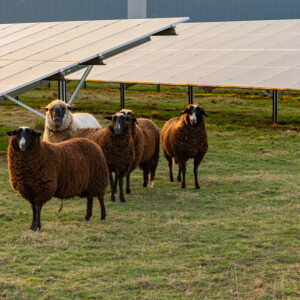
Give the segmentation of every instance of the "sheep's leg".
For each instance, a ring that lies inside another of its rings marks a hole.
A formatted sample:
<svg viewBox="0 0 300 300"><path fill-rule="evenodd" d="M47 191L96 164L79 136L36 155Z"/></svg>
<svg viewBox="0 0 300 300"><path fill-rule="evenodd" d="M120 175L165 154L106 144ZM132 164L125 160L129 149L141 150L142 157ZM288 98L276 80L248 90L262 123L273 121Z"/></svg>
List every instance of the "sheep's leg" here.
<svg viewBox="0 0 300 300"><path fill-rule="evenodd" d="M197 155L194 159L194 173L195 183L195 187L196 189L200 189L200 187L198 181L198 167L201 161L203 160L205 153L201 153Z"/></svg>
<svg viewBox="0 0 300 300"><path fill-rule="evenodd" d="M30 230L34 230L33 231L35 230L36 220L36 212L35 203L33 202L31 202L32 211L33 215L32 220L32 224L30 228Z"/></svg>
<svg viewBox="0 0 300 300"><path fill-rule="evenodd" d="M119 173L118 169L115 173L114 189L114 192L117 193L117 188L119 177Z"/></svg>
<svg viewBox="0 0 300 300"><path fill-rule="evenodd" d="M33 230L35 231L39 231L41 228L40 216L42 207L42 204L38 204L34 207L36 207L36 222L35 226Z"/></svg>
<svg viewBox="0 0 300 300"><path fill-rule="evenodd" d="M150 188L153 188L154 186L155 171L155 169L151 168L150 179Z"/></svg>
<svg viewBox="0 0 300 300"><path fill-rule="evenodd" d="M119 183L120 197L120 201L122 202L126 202L126 200L123 193L123 176L120 175L119 179Z"/></svg>
<svg viewBox="0 0 300 300"><path fill-rule="evenodd" d="M147 187L148 183L148 179L149 171L148 166L144 166L143 171L143 187Z"/></svg>
<svg viewBox="0 0 300 300"><path fill-rule="evenodd" d="M105 220L106 215L106 211L104 203L103 197L98 197L101 209L101 220Z"/></svg>
<svg viewBox="0 0 300 300"><path fill-rule="evenodd" d="M115 198L115 193L114 182L113 177L111 172L110 171L109 180L110 178L111 193L111 201L115 202L116 201Z"/></svg>
<svg viewBox="0 0 300 300"><path fill-rule="evenodd" d="M181 169L179 165L178 175L177 176L177 181L180 182L181 182Z"/></svg>
<svg viewBox="0 0 300 300"><path fill-rule="evenodd" d="M126 177L126 193L129 194L131 193L130 186L130 173L128 173Z"/></svg>
<svg viewBox="0 0 300 300"><path fill-rule="evenodd" d="M172 170L172 157L170 156L165 152L164 153L169 165L169 170L170 182L174 182Z"/></svg>
<svg viewBox="0 0 300 300"><path fill-rule="evenodd" d="M150 188L153 188L154 186L154 182L156 170L158 164L159 156L159 146L158 146L155 152L155 154L151 161L151 165L150 169L151 171L150 184Z"/></svg>
<svg viewBox="0 0 300 300"><path fill-rule="evenodd" d="M186 186L185 180L186 168L186 162L182 162L184 163L180 163L179 165L181 169L182 173L182 177L181 188L185 188Z"/></svg>
<svg viewBox="0 0 300 300"><path fill-rule="evenodd" d="M87 208L86 213L85 220L88 221L92 215L93 201L93 197L87 196Z"/></svg>

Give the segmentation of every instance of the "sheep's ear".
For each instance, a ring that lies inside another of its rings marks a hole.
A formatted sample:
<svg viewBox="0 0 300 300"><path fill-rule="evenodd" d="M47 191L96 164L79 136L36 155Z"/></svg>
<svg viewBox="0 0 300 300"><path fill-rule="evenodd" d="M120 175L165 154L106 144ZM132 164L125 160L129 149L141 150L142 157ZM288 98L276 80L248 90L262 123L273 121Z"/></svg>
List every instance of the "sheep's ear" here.
<svg viewBox="0 0 300 300"><path fill-rule="evenodd" d="M17 130L12 130L14 131L7 132L8 137L9 136L13 136L17 135Z"/></svg>
<svg viewBox="0 0 300 300"><path fill-rule="evenodd" d="M111 116L104 116L104 119L109 120L111 121L113 117Z"/></svg>
<svg viewBox="0 0 300 300"><path fill-rule="evenodd" d="M138 124L137 120L135 116L133 116L132 119L132 124L136 123L137 124Z"/></svg>
<svg viewBox="0 0 300 300"><path fill-rule="evenodd" d="M34 135L39 137L40 135L41 137L41 133L36 131L34 131Z"/></svg>
<svg viewBox="0 0 300 300"><path fill-rule="evenodd" d="M180 115L182 115L186 113L188 113L189 109L187 108L185 108L185 109L181 111Z"/></svg>
<svg viewBox="0 0 300 300"><path fill-rule="evenodd" d="M206 116L208 116L208 115L204 109L201 109L201 113Z"/></svg>
<svg viewBox="0 0 300 300"><path fill-rule="evenodd" d="M46 107L41 107L42 110L47 111L50 109Z"/></svg>
<svg viewBox="0 0 300 300"><path fill-rule="evenodd" d="M74 109L74 105L73 104L71 105L67 105L68 110L73 110Z"/></svg>

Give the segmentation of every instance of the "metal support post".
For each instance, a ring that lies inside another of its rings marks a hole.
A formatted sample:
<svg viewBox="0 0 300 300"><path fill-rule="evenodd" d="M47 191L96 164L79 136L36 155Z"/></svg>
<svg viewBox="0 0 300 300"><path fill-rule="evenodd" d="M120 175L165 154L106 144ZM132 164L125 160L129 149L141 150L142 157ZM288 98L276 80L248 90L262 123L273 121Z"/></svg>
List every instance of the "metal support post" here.
<svg viewBox="0 0 300 300"><path fill-rule="evenodd" d="M116 83L109 82L109 85L115 87L113 88L121 89L117 86L119 85L114 84Z"/></svg>
<svg viewBox="0 0 300 300"><path fill-rule="evenodd" d="M187 90L180 86L176 86L177 88L184 92L188 93L188 90Z"/></svg>
<svg viewBox="0 0 300 300"><path fill-rule="evenodd" d="M84 89L87 89L87 82L85 80L84 85Z"/></svg>
<svg viewBox="0 0 300 300"><path fill-rule="evenodd" d="M3 96L5 97L5 98L23 107L28 110L45 119L45 115L44 115L38 111L30 107L14 98L7 94Z"/></svg>
<svg viewBox="0 0 300 300"><path fill-rule="evenodd" d="M269 92L269 90L260 90L262 93L268 97L272 98L272 96Z"/></svg>
<svg viewBox="0 0 300 300"><path fill-rule="evenodd" d="M193 86L189 86L188 89L189 100L189 104L193 104L194 103L193 98L194 94L193 96Z"/></svg>
<svg viewBox="0 0 300 300"><path fill-rule="evenodd" d="M80 89L85 81L91 70L93 66L94 65L89 65L85 71L85 72L82 77L73 93L68 102L68 103L70 106L73 102ZM65 101L65 102L67 101L67 97Z"/></svg>
<svg viewBox="0 0 300 300"><path fill-rule="evenodd" d="M278 90L273 90L273 123L278 123Z"/></svg>
<svg viewBox="0 0 300 300"><path fill-rule="evenodd" d="M120 83L120 101L121 109L124 109L125 107L125 83Z"/></svg>
<svg viewBox="0 0 300 300"><path fill-rule="evenodd" d="M160 92L161 90L160 84L157 84L157 92Z"/></svg>
<svg viewBox="0 0 300 300"><path fill-rule="evenodd" d="M64 79L58 81L58 98L63 101L66 102L67 100L67 91L66 80Z"/></svg>

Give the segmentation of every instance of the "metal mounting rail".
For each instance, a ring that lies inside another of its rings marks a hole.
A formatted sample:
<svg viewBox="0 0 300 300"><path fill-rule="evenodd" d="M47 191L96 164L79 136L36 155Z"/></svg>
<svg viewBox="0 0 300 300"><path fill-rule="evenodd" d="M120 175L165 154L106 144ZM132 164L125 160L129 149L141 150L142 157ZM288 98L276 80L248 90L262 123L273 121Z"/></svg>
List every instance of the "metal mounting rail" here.
<svg viewBox="0 0 300 300"><path fill-rule="evenodd" d="M4 97L9 100L23 107L28 110L45 119L45 115L34 109L21 102L7 94L5 94Z"/></svg>

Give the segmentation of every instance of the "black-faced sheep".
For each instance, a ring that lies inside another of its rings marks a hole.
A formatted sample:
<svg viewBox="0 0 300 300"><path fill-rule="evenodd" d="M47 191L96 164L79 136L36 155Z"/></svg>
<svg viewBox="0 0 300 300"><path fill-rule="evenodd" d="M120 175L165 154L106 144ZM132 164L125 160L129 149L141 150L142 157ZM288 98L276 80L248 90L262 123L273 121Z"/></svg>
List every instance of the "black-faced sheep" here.
<svg viewBox="0 0 300 300"><path fill-rule="evenodd" d="M172 165L172 158L174 158L175 162L179 164L179 170L177 180L181 182L181 171L183 176L182 180L181 187L185 188L186 161L190 158L194 158L194 168L195 188L200 189L197 177L198 171L198 167L207 152L208 146L207 134L205 125L204 116L207 116L206 112L199 106L190 104L182 111L180 117L173 118L166 122L161 133L162 144L165 157L169 163L170 181L173 182Z"/></svg>
<svg viewBox="0 0 300 300"><path fill-rule="evenodd" d="M158 164L159 157L160 141L159 129L151 120L142 118L138 118L137 121L132 123L132 134L135 146L135 151L136 159L134 163L130 172L133 171L138 165L143 171L143 186L147 188L148 182L148 176L150 172L150 187L153 188L156 169ZM131 116L135 118L132 111L127 109L122 109L119 113L126 115ZM127 176L127 187L126 189L127 193L130 193L130 173Z"/></svg>
<svg viewBox="0 0 300 300"><path fill-rule="evenodd" d="M20 195L31 203L33 215L32 224L30 228L35 231L41 229L40 214L43 205L53 197L65 199L77 196L87 198L87 210L85 218L88 221L92 214L93 196L98 197L101 208L101 219L104 220L106 216L106 212L103 198L108 184L108 169L105 158L99 146L93 142L86 139L75 139L55 144L50 143L40 140L40 133L28 127L21 127L18 129L7 133L11 138L8 149L8 163L10 179L10 184Z"/></svg>
<svg viewBox="0 0 300 300"><path fill-rule="evenodd" d="M135 158L135 154L133 142L129 125L133 118L130 116L126 116L117 113L116 115L104 117L104 118L112 121L107 128L101 129L97 129L89 128L81 129L74 133L73 137L82 137L90 139L97 143L101 148L106 159L110 174L111 194L111 200L115 202L115 188L112 173L114 172L119 179L120 197L121 202L126 202L123 192L123 177L127 175Z"/></svg>
<svg viewBox="0 0 300 300"><path fill-rule="evenodd" d="M60 100L55 100L42 109L46 110L45 129L44 133L43 140L54 143L60 142L66 140L70 138L74 132L81 128L85 128L89 127L96 128L102 128L98 122L93 115L86 113L75 113L73 115L70 111L73 107L64 102Z"/></svg>

